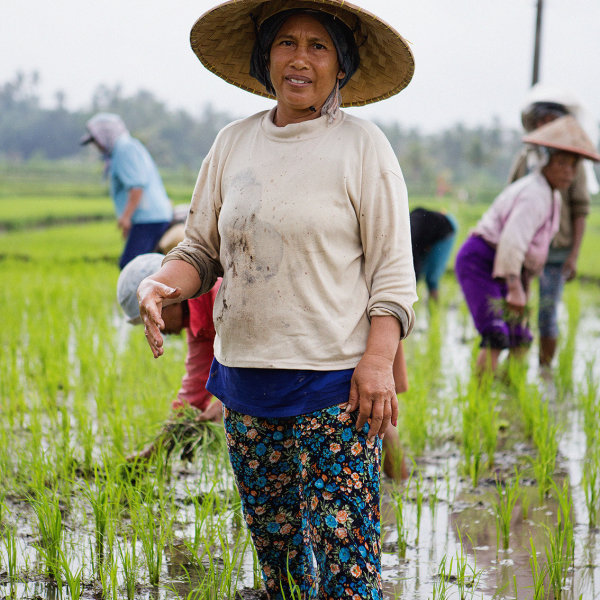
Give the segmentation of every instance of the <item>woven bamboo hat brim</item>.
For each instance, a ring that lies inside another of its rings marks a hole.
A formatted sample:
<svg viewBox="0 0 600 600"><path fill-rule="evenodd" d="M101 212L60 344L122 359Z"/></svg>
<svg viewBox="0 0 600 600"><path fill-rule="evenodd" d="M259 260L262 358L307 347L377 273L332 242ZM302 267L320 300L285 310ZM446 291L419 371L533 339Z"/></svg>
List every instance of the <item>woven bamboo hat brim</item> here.
<svg viewBox="0 0 600 600"><path fill-rule="evenodd" d="M414 59L407 42L390 26L377 17L365 10L341 0L231 0L213 8L200 17L191 30L191 46L197 56L205 67L226 81L241 88L264 97L273 98L258 81L249 74L250 59L255 39L255 27L253 17L259 26L269 17L283 10L301 8L325 11L339 18L354 32L360 56L360 66L342 89L343 106L359 106L385 99L398 93L408 85L414 73Z"/></svg>
<svg viewBox="0 0 600 600"><path fill-rule="evenodd" d="M524 142L565 151L566 151L600 163L600 155L584 131L575 118L571 115L567 115L556 119L540 127L522 138Z"/></svg>

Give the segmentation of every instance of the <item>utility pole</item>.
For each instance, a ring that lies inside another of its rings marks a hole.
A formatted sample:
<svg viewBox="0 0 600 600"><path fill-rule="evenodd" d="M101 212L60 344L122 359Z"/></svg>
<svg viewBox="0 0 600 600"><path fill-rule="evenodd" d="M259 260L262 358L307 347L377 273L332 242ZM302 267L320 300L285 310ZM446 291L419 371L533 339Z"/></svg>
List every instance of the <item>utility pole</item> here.
<svg viewBox="0 0 600 600"><path fill-rule="evenodd" d="M535 34L533 65L532 86L538 82L539 78L540 50L541 46L542 13L543 11L543 0L537 0L537 10Z"/></svg>

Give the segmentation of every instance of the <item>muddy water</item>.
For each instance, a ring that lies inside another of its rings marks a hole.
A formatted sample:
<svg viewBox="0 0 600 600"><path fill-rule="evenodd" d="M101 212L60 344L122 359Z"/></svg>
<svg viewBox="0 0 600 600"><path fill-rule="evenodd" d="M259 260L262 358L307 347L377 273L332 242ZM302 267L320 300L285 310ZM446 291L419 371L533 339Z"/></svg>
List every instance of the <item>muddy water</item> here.
<svg viewBox="0 0 600 600"><path fill-rule="evenodd" d="M540 502L536 482L528 478L521 481L525 500L518 502L512 517L509 549L502 550L498 537L494 504L497 494L493 473L484 473L476 488L462 475L460 447L451 433L461 427L448 426L448 436L415 459L423 483L418 490L414 481L399 487L384 479L383 510L383 576L386 599L472 598L497 599L532 598L531 553L534 546L540 564L546 561L547 529L556 527L557 502L548 498ZM575 560L566 580L562 598L592 600L600 597L600 531L587 527L588 516L581 481L585 447L582 414L568 402L555 405L555 395L550 385L545 391L562 424L555 480L559 486L566 480L570 487L575 540ZM166 548L160 587L137 584L135 598L165 600L187 597L198 578L194 573L194 560L185 542L193 538L194 512L186 500L190 490L198 487L199 466L174 463L172 481L177 512L176 544ZM56 600L70 597L67 588L61 590L38 574L42 571L40 557L35 549L34 517L29 507L13 502L9 494L4 500L9 512L18 515L17 534L19 582L10 587L6 571L6 545L0 545L0 596L41 600ZM451 400L456 388L456 380L466 380L475 335L457 296L450 304L442 330L442 349L440 356L443 386L438 401ZM576 385L583 382L590 364L596 379L600 381L600 324L596 286L582 287L580 320L577 333L573 377ZM503 438L500 442L495 463L495 474L506 475L533 455L533 449L525 443ZM87 549L93 544L93 527L85 510L75 511L66 530L66 546ZM242 556L238 597L252 600L266 597L254 587L252 554ZM94 581L92 565L82 555L80 563L72 563L71 569L83 568L83 598L101 598L100 585ZM415 340L427 335L428 319L426 311L420 310ZM231 544L243 530L232 520L223 532ZM403 529L398 532L394 494L402 496ZM529 355L531 379L536 380L535 351ZM458 577L457 564L464 566L464 582ZM126 598L121 575L118 598ZM560 318L564 329L567 317L563 308ZM215 563L219 569L219 553L215 550ZM398 539L407 542L404 551Z"/></svg>

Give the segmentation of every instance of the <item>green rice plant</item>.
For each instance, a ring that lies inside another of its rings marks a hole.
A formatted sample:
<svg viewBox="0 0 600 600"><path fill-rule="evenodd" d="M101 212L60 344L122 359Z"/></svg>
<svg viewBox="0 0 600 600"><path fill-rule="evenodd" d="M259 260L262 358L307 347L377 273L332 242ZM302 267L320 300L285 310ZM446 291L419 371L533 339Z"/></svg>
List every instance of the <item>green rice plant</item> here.
<svg viewBox="0 0 600 600"><path fill-rule="evenodd" d="M74 571L72 569L66 553L61 549L60 558L60 563L61 573L69 592L69 600L78 600L81 598L82 590L82 586L83 566L80 566L78 570Z"/></svg>
<svg viewBox="0 0 600 600"><path fill-rule="evenodd" d="M566 286L563 296L563 301L566 306L568 315L568 322L566 335L562 336L562 343L558 353L558 359L557 380L559 389L562 397L573 389L573 362L575 354L575 342L577 334L577 328L581 314L580 289L579 283L577 280Z"/></svg>
<svg viewBox="0 0 600 600"><path fill-rule="evenodd" d="M440 375L442 362L441 357L441 352L443 347L442 336L443 313L439 303L431 302L428 304L429 318L425 348L424 353L418 358L423 373L427 375L429 382L435 382Z"/></svg>
<svg viewBox="0 0 600 600"><path fill-rule="evenodd" d="M128 600L135 600L135 595L138 571L138 560L136 552L137 538L134 531L128 544L125 540L118 542L118 549L121 560L121 564L127 597ZM112 570L110 575L112 587L117 583L116 575L116 568Z"/></svg>
<svg viewBox="0 0 600 600"><path fill-rule="evenodd" d="M547 405L543 404L540 408L538 417L534 424L533 439L537 452L536 456L533 460L533 469L538 485L540 503L545 498L552 485L552 477L555 471L556 459L558 451L558 441L557 437L558 427L553 418Z"/></svg>
<svg viewBox="0 0 600 600"><path fill-rule="evenodd" d="M163 536L163 530L160 523L156 523L154 512L150 506L142 505L134 518L135 522L135 527L138 533L148 572L149 580L151 585L157 586L159 582L161 573L163 556L162 549L164 539Z"/></svg>
<svg viewBox="0 0 600 600"><path fill-rule="evenodd" d="M240 579L241 567L241 558L247 550L250 543L250 537L244 529L240 529L231 547L224 528L220 528L218 536L220 547L220 554L216 552L214 547L207 544L200 556L194 556L197 562L195 566L198 572L202 574L202 580L192 595L188 597L200 600L219 600L232 597Z"/></svg>
<svg viewBox="0 0 600 600"><path fill-rule="evenodd" d="M511 484L507 485L496 479L496 488L498 495L495 505L496 516L498 527L502 540L502 546L505 551L509 548L510 528L515 505L521 495L519 473L515 468L515 475Z"/></svg>
<svg viewBox="0 0 600 600"><path fill-rule="evenodd" d="M405 523L403 507L403 495L394 489L391 493L396 526L397 537L398 555L403 559L406 555L406 551L408 543L408 529Z"/></svg>
<svg viewBox="0 0 600 600"><path fill-rule="evenodd" d="M240 528L237 532L231 547L224 527L219 528L219 538L221 549L221 554L224 567L223 572L221 593L223 597L232 597L237 587L240 577L242 564L241 557L245 554L250 543L250 538L244 530Z"/></svg>
<svg viewBox="0 0 600 600"><path fill-rule="evenodd" d="M113 480L110 474L110 469L106 467L102 474L97 466L94 469L94 483L85 480L80 487L83 497L90 505L94 520L95 552L97 568L101 566L107 547L111 546L111 537L115 535L110 523L117 518L123 485Z"/></svg>
<svg viewBox="0 0 600 600"><path fill-rule="evenodd" d="M496 407L496 399L491 388L491 376L486 374L481 379L473 375L468 383L466 393L459 392L459 401L462 412L462 443L464 466L465 473L470 477L473 487L477 486L483 466L491 467L494 463L498 429Z"/></svg>
<svg viewBox="0 0 600 600"><path fill-rule="evenodd" d="M588 516L588 525L592 528L596 527L598 523L598 516L600 513L600 449L592 452L584 462L582 478L581 484L583 488Z"/></svg>
<svg viewBox="0 0 600 600"><path fill-rule="evenodd" d="M191 498L194 510L194 534L192 547L193 551L197 551L201 544L208 540L210 546L215 543L217 535L217 528L215 519L215 515L218 510L218 494L216 488L216 482L214 482L208 493L200 495L192 494L188 489L188 497Z"/></svg>
<svg viewBox="0 0 600 600"><path fill-rule="evenodd" d="M37 517L38 523L38 530L40 537L38 549L44 559L45 563L46 574L56 580L60 580L60 561L63 530L62 516L58 496L55 492L38 491L34 497L30 497L29 501Z"/></svg>
<svg viewBox="0 0 600 600"><path fill-rule="evenodd" d="M450 562L449 568L447 571L446 566L447 556L444 554L439 564L433 586L431 600L447 600L451 591L450 586L452 566L452 558Z"/></svg>
<svg viewBox="0 0 600 600"><path fill-rule="evenodd" d="M555 600L560 600L563 596L569 572L574 564L574 546L575 548L573 525L571 518L571 501L568 482L564 481L561 490L557 485L553 486L559 502L559 508L557 512L557 522L554 528L546 527L548 538L548 544L546 548L547 568L549 583Z"/></svg>
<svg viewBox="0 0 600 600"><path fill-rule="evenodd" d="M600 434L598 424L600 421L600 389L593 372L593 363L589 361L586 367L586 385L584 390L578 396L579 403L582 407L584 423L583 421L584 432L586 436L586 444L588 449L595 448L600 446Z"/></svg>
<svg viewBox="0 0 600 600"><path fill-rule="evenodd" d="M401 421L401 426L400 430L410 449L412 455L420 455L424 452L427 442L428 436L427 425L430 390L419 378L411 379L411 384L409 388L405 393L398 395L399 409L399 413Z"/></svg>
<svg viewBox="0 0 600 600"><path fill-rule="evenodd" d="M250 539L250 535L248 532L248 538L249 544L251 548L252 554L252 567L253 585L253 589L257 590L261 588L262 584L262 572L260 564L256 550L254 545Z"/></svg>
<svg viewBox="0 0 600 600"><path fill-rule="evenodd" d="M532 493L529 493L529 489L524 486L521 490L521 509L523 521L529 519L529 514L532 497Z"/></svg>
<svg viewBox="0 0 600 600"><path fill-rule="evenodd" d="M431 514L431 519L435 527L435 516L438 504L440 499L439 492L439 483L436 477L433 481L433 486L428 495L428 501L429 507Z"/></svg>
<svg viewBox="0 0 600 600"><path fill-rule="evenodd" d="M523 382L522 384L515 388L520 418L519 422L523 428L524 434L527 439L532 439L538 418L540 412L544 403L541 392L537 386Z"/></svg>
<svg viewBox="0 0 600 600"><path fill-rule="evenodd" d="M2 538L6 552L5 558L0 552L0 568L2 565L2 559L4 559L4 567L10 587L11 596L14 596L16 592L16 584L18 581L18 562L19 550L15 525L4 529Z"/></svg>
<svg viewBox="0 0 600 600"><path fill-rule="evenodd" d="M529 559L533 583L532 587L533 591L532 600L547 600L548 597L546 592L545 585L548 574L548 570L546 564L542 565L538 562L537 553L532 537L529 537L531 550Z"/></svg>
<svg viewBox="0 0 600 600"><path fill-rule="evenodd" d="M287 569L287 592L284 588L282 583L280 586L280 590L283 596L283 600L303 600L303 595L301 590L299 586L295 581L290 571L289 566L289 558L288 556Z"/></svg>
<svg viewBox="0 0 600 600"><path fill-rule="evenodd" d="M118 584L118 564L113 554L109 553L98 566L97 570L102 592L102 598L105 599L117 600Z"/></svg>
<svg viewBox="0 0 600 600"><path fill-rule="evenodd" d="M416 465L413 460L413 468L410 475L409 481L406 488L409 489L412 480L414 479L414 483L415 491L414 500L416 512L416 534L415 543L418 544L420 532L424 496L423 485L423 480L421 472L416 470ZM416 471L417 472L417 477L413 477Z"/></svg>
<svg viewBox="0 0 600 600"><path fill-rule="evenodd" d="M532 439L535 427L539 418L539 414L543 407L546 403L538 386L527 381L527 365L522 361L510 361L508 368L508 380L509 384L507 396L504 402L507 410L514 409L518 414L519 418L514 420L522 427L524 436L528 439Z"/></svg>
<svg viewBox="0 0 600 600"><path fill-rule="evenodd" d="M79 469L85 473L92 473L94 469L93 458L93 454L95 443L95 439L93 423L89 413L88 403L81 393L76 390L74 394L74 409L73 409L76 426L77 447L81 449L83 453L83 461Z"/></svg>
<svg viewBox="0 0 600 600"><path fill-rule="evenodd" d="M455 556L456 562L456 568L455 582L458 589L460 600L465 600L473 597L484 570L476 570L476 557L474 557L473 566L469 563L468 558L464 551L462 536L459 530L457 531L460 547ZM452 570L452 561L449 569Z"/></svg>
<svg viewBox="0 0 600 600"><path fill-rule="evenodd" d="M142 497L134 490L128 496L131 508L132 524L140 541L148 572L150 584L158 587L162 568L163 556L163 547L167 541L169 528L167 516L168 512L164 499L160 499L156 504L148 497Z"/></svg>

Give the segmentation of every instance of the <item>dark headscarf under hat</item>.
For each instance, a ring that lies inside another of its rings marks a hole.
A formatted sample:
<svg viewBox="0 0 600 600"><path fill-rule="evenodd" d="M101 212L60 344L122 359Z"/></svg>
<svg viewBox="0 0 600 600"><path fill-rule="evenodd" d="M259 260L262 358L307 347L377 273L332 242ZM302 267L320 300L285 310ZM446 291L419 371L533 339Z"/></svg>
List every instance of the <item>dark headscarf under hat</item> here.
<svg viewBox="0 0 600 600"><path fill-rule="evenodd" d="M295 14L304 13L314 17L322 24L330 36L336 49L340 69L345 73L344 79L339 80L339 88L342 88L356 71L360 63L359 52L353 33L346 24L339 19L328 13L316 10L298 8L282 11L273 15L264 21L256 33L256 39L251 56L250 75L263 84L269 93L275 95L275 91L271 82L268 66L271 46L278 32L287 19Z"/></svg>

